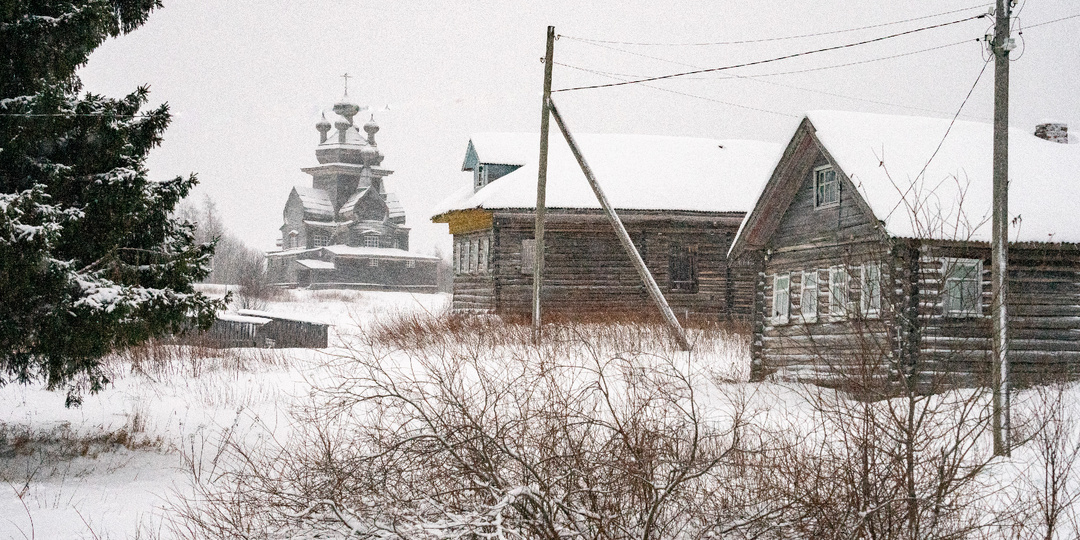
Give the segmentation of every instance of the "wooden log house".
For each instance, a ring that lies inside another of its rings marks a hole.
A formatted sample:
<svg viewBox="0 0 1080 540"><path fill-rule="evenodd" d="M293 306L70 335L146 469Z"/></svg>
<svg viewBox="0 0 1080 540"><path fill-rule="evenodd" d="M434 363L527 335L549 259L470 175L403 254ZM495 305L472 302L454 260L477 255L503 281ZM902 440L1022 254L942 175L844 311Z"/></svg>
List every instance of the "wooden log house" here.
<svg viewBox="0 0 1080 540"><path fill-rule="evenodd" d="M755 141L635 135L579 135L579 142L586 158L677 316L750 316L757 266L743 262L729 262L726 254L747 209L753 204L753 187L764 183L780 147ZM471 137L462 169L469 174L469 186L442 203L432 221L447 223L454 238L453 261L454 272L453 309L525 316L531 313L538 141L536 133L483 133ZM545 243L544 313L578 316L614 313L653 315L654 309L643 285L564 140L556 133L550 138Z"/></svg>
<svg viewBox="0 0 1080 540"><path fill-rule="evenodd" d="M819 111L808 113L793 135L734 243L729 256L740 258L757 254L761 263L755 302L752 377L770 376L839 385L914 372L920 384L964 384L987 377L991 368L990 255L992 176L992 125L939 119ZM1080 147L1068 143L1065 125L1040 125L1038 137L1017 129L1010 130L1010 212L1007 295L1009 356L1018 382L1052 374L1075 375L1080 369Z"/></svg>

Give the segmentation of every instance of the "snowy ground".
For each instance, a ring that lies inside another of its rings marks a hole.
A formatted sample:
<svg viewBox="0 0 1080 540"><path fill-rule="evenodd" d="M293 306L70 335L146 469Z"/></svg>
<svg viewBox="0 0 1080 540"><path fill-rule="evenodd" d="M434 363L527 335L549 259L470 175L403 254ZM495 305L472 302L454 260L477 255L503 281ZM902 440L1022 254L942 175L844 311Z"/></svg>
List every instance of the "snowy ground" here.
<svg viewBox="0 0 1080 540"><path fill-rule="evenodd" d="M208 359L190 350L169 346L170 361L153 362L144 359L135 370L131 361L110 361L114 384L98 395L87 396L81 408L64 409L64 395L33 387L11 385L0 388L0 539L44 539L167 538L169 501L189 492L193 476L213 474L219 440L226 432L233 437L286 436L290 430L289 407L308 397L314 381L326 379L325 361L346 351L344 347L368 324L381 317L413 313L437 314L445 311L449 296L397 293L320 291L293 291L289 297L259 308L332 322L329 350L282 350L230 349ZM804 413L803 386L787 384L737 382L745 378L749 360L745 343L739 346L715 346L697 355L697 363L712 366L727 381L716 387L729 398L740 393L762 421L780 426ZM998 462L989 476L990 482L1008 486L1029 473L1034 460L1029 449L1019 448L1011 461ZM1069 403L1080 403L1080 387L1073 385L1067 390ZM1025 393L1016 397L1017 408L1025 408Z"/></svg>
<svg viewBox="0 0 1080 540"><path fill-rule="evenodd" d="M449 297L439 294L322 291L318 292L293 292L289 300L268 303L267 311L290 313L333 323L330 350L229 350L223 358L173 363L170 370L133 373L127 363L114 362L113 385L99 395L87 396L81 408L64 409L64 394L46 391L39 386L10 385L0 388L0 540L12 539L155 538L163 529L163 509L171 493L184 491L193 467L209 468L219 433L230 428L242 433L255 421L278 431L288 428L285 411L289 404L306 396L311 373L361 325L381 315L419 311L436 313L444 309Z"/></svg>

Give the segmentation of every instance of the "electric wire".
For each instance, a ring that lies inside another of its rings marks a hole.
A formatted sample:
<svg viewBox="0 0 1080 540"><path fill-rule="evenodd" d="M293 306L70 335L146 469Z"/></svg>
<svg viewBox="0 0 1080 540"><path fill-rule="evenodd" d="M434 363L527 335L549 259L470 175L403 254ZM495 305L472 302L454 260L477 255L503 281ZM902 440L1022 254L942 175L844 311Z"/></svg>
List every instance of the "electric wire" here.
<svg viewBox="0 0 1080 540"><path fill-rule="evenodd" d="M908 19L859 27L789 36L729 41L686 43L638 42L594 39L564 35L560 34L558 37L586 43L643 46L703 46L747 44L780 41L839 34L884 27L927 19L940 16L958 13L974 9L988 7L987 2L972 6Z"/></svg>
<svg viewBox="0 0 1080 540"><path fill-rule="evenodd" d="M940 150L962 112L982 78L991 62L987 59L984 63L974 82L952 118L945 132L930 157L919 172L914 178L908 188L903 192L899 202L890 211L885 218L887 220L899 207L906 199L908 193L915 188L915 185L919 178L923 177L927 169Z"/></svg>
<svg viewBox="0 0 1080 540"><path fill-rule="evenodd" d="M712 80L721 80L740 79L765 84L856 101L891 107L901 108L909 110L945 115L950 113L942 111L920 107L879 101L861 97L847 95L838 93L759 79L760 75L736 75L708 78ZM701 69L701 66L665 58L648 55L604 45L599 46L627 54L646 58L676 65L693 68ZM556 63L556 65L620 80L625 80L643 77L638 75L619 74L599 71L561 63ZM952 44L968 43L970 39ZM692 96L704 99L707 99L701 96Z"/></svg>
<svg viewBox="0 0 1080 540"><path fill-rule="evenodd" d="M986 17L986 13L979 15L905 31L861 41L806 51L760 60L712 68L703 69L620 82L567 88L553 90L551 93L603 88L636 84L705 73L709 73L763 64L826 52L859 46L882 41L915 33L957 24Z"/></svg>

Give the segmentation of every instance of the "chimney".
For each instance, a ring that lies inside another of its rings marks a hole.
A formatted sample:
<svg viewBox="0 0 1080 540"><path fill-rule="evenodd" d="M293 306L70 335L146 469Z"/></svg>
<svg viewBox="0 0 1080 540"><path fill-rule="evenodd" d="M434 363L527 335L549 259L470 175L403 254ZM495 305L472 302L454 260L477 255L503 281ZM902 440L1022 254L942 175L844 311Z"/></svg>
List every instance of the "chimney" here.
<svg viewBox="0 0 1080 540"><path fill-rule="evenodd" d="M1067 124L1058 122L1045 122L1037 125L1034 133L1037 137L1051 141L1064 144L1068 144L1068 133Z"/></svg>

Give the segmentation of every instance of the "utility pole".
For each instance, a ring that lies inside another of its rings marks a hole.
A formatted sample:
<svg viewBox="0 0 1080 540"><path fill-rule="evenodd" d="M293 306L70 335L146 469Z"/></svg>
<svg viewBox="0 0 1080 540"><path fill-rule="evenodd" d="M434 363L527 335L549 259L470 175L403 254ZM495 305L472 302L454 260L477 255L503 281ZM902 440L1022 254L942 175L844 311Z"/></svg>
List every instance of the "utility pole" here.
<svg viewBox="0 0 1080 540"><path fill-rule="evenodd" d="M548 158L549 112L552 79L553 51L555 36L554 26L549 26L547 30L546 53L544 60L544 82L540 136L540 144L538 168L537 199L536 203L534 232L535 252L533 274L533 308L532 312L533 332L533 343L539 346L541 338L541 302L544 265L544 223L546 211L546 182Z"/></svg>
<svg viewBox="0 0 1080 540"><path fill-rule="evenodd" d="M991 276L992 280L993 378L993 411L994 455L1010 456L1010 396L1007 327L1007 245L1008 223L1008 133L1009 99L1009 53L1015 46L1010 34L1012 0L996 0L996 15L994 36L991 47L995 63L993 161L992 263Z"/></svg>

